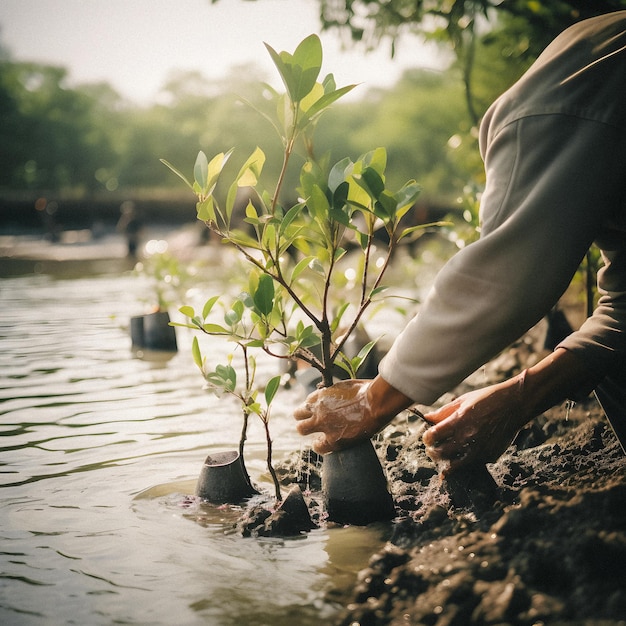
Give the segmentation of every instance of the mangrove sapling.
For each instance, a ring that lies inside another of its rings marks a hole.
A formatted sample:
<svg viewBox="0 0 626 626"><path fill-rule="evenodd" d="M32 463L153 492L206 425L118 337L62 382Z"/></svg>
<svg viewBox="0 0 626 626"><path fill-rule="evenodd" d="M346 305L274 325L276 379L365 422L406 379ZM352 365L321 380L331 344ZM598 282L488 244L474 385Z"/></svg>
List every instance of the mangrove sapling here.
<svg viewBox="0 0 626 626"><path fill-rule="evenodd" d="M257 415L263 424L266 443L266 464L274 485L275 496L278 501L282 500L280 485L272 461L272 441L269 428L270 416L270 407L280 384L281 376L273 376L264 386L265 407L259 401L259 389L256 384L257 366L255 357L249 352L250 347L256 343L250 333L254 331L254 326L248 322L251 315L263 315L264 309L258 309L248 294L244 293L236 299L224 316L224 326L205 321L219 297L214 297L208 300L203 309L202 318L198 317L192 307L185 306L180 309L182 313L192 319L193 325L187 325L200 330L207 334L221 336L235 343L240 353L244 379L242 383L238 380L237 370L233 365L233 355L229 355L228 364L218 364L212 372L207 366L206 357L202 355L197 337L192 338L192 353L194 361L201 371L211 391L218 395L227 394L235 398L239 402L243 418L239 444L239 455L245 476L251 488L253 488L245 463L244 449L247 436L250 415Z"/></svg>
<svg viewBox="0 0 626 626"><path fill-rule="evenodd" d="M167 311L172 304L180 299L181 295L186 289L191 277L187 268L180 259L167 250L168 245L166 241L159 241L155 240L146 245L146 254L145 258L137 262L134 268L135 273L148 279L152 288L151 300L150 305L157 311Z"/></svg>
<svg viewBox="0 0 626 626"><path fill-rule="evenodd" d="M421 235L429 224L400 229L400 221L413 206L421 187L412 179L395 192L387 187L385 176L387 157L385 148L377 148L353 160L345 157L332 165L328 155L316 160L313 148L313 132L322 114L336 101L353 89L354 85L337 88L332 74L318 82L322 61L321 42L315 34L300 42L293 54L275 51L265 44L285 86L285 93L272 92L275 114L260 112L275 128L285 149L276 182L267 188L260 183L266 155L258 146L242 165L223 198L216 189L233 151L221 152L210 159L201 150L194 164L193 182L168 162L162 161L192 189L197 198L197 217L224 243L232 247L251 268L248 290L237 300L225 318L225 326L215 325L208 317L218 297L208 300L201 317L190 307L182 307L191 328L235 342L246 356L250 350L260 350L273 357L302 362L320 371L323 386L332 386L337 366L354 378L375 342L368 342L356 356L349 357L343 348L363 320L366 310L382 297L385 288L382 281L396 247L404 237ZM284 190L287 171L297 153L297 146L304 146L297 189ZM232 394L234 368L216 370L212 379ZM246 393L240 396L246 416L257 406L252 386L246 384ZM341 265L349 260L356 279L354 292L347 291ZM241 188L247 189L248 199L244 207L237 204ZM298 197L298 201L285 205L283 198ZM196 344L197 362L205 367ZM234 329L233 323L242 324L244 311L247 323ZM247 231L237 227L244 221ZM385 236L376 237L379 229Z"/></svg>

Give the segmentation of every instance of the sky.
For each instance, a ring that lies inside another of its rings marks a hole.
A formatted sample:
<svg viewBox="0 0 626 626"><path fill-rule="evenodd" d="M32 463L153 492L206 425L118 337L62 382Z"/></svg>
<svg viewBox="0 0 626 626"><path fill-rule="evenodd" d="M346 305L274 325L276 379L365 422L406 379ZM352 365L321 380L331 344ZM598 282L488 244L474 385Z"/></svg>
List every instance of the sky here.
<svg viewBox="0 0 626 626"><path fill-rule="evenodd" d="M69 71L69 85L107 81L124 97L138 105L147 105L158 100L158 94L172 71L198 70L209 79L225 79L236 65L255 63L265 72L263 79L271 79L276 73L263 42L278 50L293 51L299 42L314 31L320 34L317 0L221 0L215 5L208 0L0 0L0 43L7 49L13 61L33 61L62 66ZM363 84L356 92L370 88L392 86L406 69L412 67L439 67L443 56L413 35L406 35L398 44L395 58L391 60L389 41L371 53L359 48L343 50L339 36L335 32L321 35L324 53L323 74L333 72L339 86L355 83Z"/></svg>

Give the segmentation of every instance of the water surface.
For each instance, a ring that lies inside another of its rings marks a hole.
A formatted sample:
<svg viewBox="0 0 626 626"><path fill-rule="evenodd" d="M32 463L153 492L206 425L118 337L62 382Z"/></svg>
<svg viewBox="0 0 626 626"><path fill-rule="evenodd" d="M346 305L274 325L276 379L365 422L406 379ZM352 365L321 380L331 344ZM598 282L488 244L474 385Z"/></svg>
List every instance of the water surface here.
<svg viewBox="0 0 626 626"><path fill-rule="evenodd" d="M5 264L0 281L0 623L8 625L35 624L110 624L313 625L329 620L340 604L335 603L382 539L382 529L319 529L299 539L244 539L232 531L236 510L201 505L189 498L207 452L235 448L240 426L234 406L207 393L190 356L191 333L178 329L179 351L173 355L133 354L127 329L130 316L144 312L150 286L119 265L68 263L55 266ZM284 393L272 421L277 460L302 446L289 413L302 397L296 389ZM272 491L264 467L263 434L259 424L253 424L248 447L251 457L248 466L254 481ZM216 342L210 346L216 359L224 356Z"/></svg>

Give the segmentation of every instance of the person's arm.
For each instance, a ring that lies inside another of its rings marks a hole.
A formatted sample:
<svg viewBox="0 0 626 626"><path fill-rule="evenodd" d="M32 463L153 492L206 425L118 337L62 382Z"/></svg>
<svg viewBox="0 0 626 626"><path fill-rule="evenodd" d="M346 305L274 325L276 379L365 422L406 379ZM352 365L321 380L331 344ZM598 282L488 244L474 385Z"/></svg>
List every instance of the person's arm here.
<svg viewBox="0 0 626 626"><path fill-rule="evenodd" d="M426 414L425 419L435 424L422 435L427 453L435 462L440 463L443 474L455 472L465 465L477 462L493 462L505 451L521 428L533 418L569 397L580 389L588 387L593 378L580 357L565 349L558 349L517 376L498 384L467 393L437 410Z"/></svg>
<svg viewBox="0 0 626 626"><path fill-rule="evenodd" d="M322 434L313 442L313 449L320 454L324 454L347 447L363 439L370 438L385 427L395 416L413 403L411 399L391 386L382 377L378 376L372 380L361 379L341 381L330 387L319 389L310 394L302 405L295 410L294 415L297 422L297 430L302 436L318 432Z"/></svg>

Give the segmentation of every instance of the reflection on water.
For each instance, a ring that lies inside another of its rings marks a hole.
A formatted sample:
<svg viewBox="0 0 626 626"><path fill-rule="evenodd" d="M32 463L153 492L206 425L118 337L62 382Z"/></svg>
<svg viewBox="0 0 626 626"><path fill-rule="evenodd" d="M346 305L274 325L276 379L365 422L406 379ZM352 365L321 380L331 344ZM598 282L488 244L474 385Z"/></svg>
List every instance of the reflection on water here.
<svg viewBox="0 0 626 626"><path fill-rule="evenodd" d="M120 268L88 267L89 276L73 264L70 275L4 271L0 280L0 436L1 540L0 624L112 624L310 625L323 623L337 609L328 599L329 590L347 588L382 537L378 529L315 530L304 538L288 540L243 539L231 531L236 511L199 504L188 497L208 451L235 447L240 423L231 414L232 405L206 394L189 353L191 335L178 328L179 353L140 359L131 353L127 326L129 317L143 312L141 279L129 273L109 273ZM289 412L301 398L296 390L283 394L284 405L272 417L277 459L300 446ZM264 466L262 426L253 424L248 445L251 456L248 468L257 483L270 485Z"/></svg>

